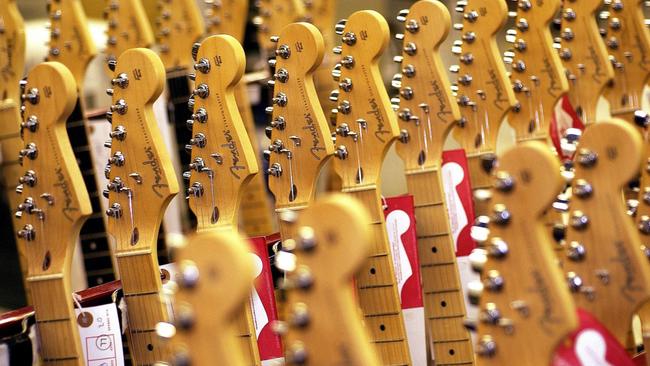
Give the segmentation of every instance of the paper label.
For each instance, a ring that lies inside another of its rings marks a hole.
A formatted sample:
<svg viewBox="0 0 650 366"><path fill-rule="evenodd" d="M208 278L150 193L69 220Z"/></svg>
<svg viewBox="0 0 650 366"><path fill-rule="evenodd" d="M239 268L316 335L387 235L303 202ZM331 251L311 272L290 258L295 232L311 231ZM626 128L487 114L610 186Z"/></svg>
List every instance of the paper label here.
<svg viewBox="0 0 650 366"><path fill-rule="evenodd" d="M263 236L249 239L254 250L252 254L256 269L257 276L254 290L251 297L251 306L258 342L258 346L261 360L270 360L283 357L282 347L280 337L274 333L271 328L272 322L278 320L277 310L275 301L274 284L267 249L267 240Z"/></svg>
<svg viewBox="0 0 650 366"><path fill-rule="evenodd" d="M407 336L410 354L414 365L426 365L426 342L423 301L417 245L417 238L414 211L414 204L413 197L409 195L385 198L386 208L384 212L388 236L395 272Z"/></svg>
<svg viewBox="0 0 650 366"><path fill-rule="evenodd" d="M82 347L87 366L124 366L124 360L120 325L115 304L109 304L91 307L85 307L82 309L75 309Z"/></svg>
<svg viewBox="0 0 650 366"><path fill-rule="evenodd" d="M623 347L598 320L585 310L578 309L579 325L578 329L571 334L567 341L562 343L558 348L553 361L552 366L634 366L635 364Z"/></svg>
<svg viewBox="0 0 650 366"><path fill-rule="evenodd" d="M441 174L449 218L450 226L456 248L456 256L468 256L476 246L470 235L471 227L474 220L474 212L472 195L472 191L470 183L468 165L464 150L458 149L443 152L443 164L441 170Z"/></svg>
<svg viewBox="0 0 650 366"><path fill-rule="evenodd" d="M584 124L571 104L569 97L566 95L559 100L554 109L549 126L549 134L556 151L560 157L561 160L571 159L573 157L565 155L561 145L561 140L568 128L577 128L581 130L585 128Z"/></svg>

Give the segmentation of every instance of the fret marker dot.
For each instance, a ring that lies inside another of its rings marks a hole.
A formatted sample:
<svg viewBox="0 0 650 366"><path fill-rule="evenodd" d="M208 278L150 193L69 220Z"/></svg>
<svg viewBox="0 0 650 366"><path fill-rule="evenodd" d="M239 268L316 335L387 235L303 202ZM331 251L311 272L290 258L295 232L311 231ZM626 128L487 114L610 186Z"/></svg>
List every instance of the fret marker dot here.
<svg viewBox="0 0 650 366"><path fill-rule="evenodd" d="M371 268L370 271L370 273L374 275L376 273L376 269L375 268Z"/></svg>
<svg viewBox="0 0 650 366"><path fill-rule="evenodd" d="M437 253L437 247L432 247L431 250L433 253Z"/></svg>
<svg viewBox="0 0 650 366"><path fill-rule="evenodd" d="M381 331L385 331L386 328L384 324L381 324L379 328L380 328Z"/></svg>
<svg viewBox="0 0 650 366"><path fill-rule="evenodd" d="M446 307L447 305L446 301L441 301L440 305L443 307Z"/></svg>
<svg viewBox="0 0 650 366"><path fill-rule="evenodd" d="M455 350L454 349L450 349L448 352L450 356L451 355L453 356L455 354Z"/></svg>

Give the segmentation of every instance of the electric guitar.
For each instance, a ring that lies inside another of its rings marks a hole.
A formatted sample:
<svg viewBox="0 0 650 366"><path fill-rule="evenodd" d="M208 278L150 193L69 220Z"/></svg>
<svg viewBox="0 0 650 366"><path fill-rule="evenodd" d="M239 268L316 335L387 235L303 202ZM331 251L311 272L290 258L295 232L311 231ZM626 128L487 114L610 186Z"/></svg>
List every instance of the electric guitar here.
<svg viewBox="0 0 650 366"><path fill-rule="evenodd" d="M360 203L341 194L337 194L318 201L301 213L296 224L296 237L290 246L285 246L285 250L290 252L285 282L293 284L287 294L287 317L285 321L276 325L274 329L283 335L286 352L285 359L289 365L327 365L376 366L380 365L377 355L361 322L351 283L352 276L361 268L370 250L371 232L368 226L371 217Z"/></svg>
<svg viewBox="0 0 650 366"><path fill-rule="evenodd" d="M472 188L475 193L490 187L490 172L494 164L498 133L503 119L510 110L518 106L496 43L496 34L504 25L507 18L507 9L505 1L473 0L456 10L463 10L462 39L452 50L459 55L460 65L451 67L451 71L459 75L457 87L457 100L461 108L462 119L453 131L454 137L465 151L467 155ZM482 201L475 199L475 210L477 215L482 215L487 209Z"/></svg>
<svg viewBox="0 0 650 366"><path fill-rule="evenodd" d="M26 285L32 297L40 341L40 354L44 365L85 365L72 297L71 268L74 250L82 224L92 212L91 203L67 135L65 121L74 108L78 90L72 73L61 63L50 62L40 64L30 71L25 85L24 100L24 115L20 130L24 144L18 156L24 173L19 179L17 190L20 194L20 203L15 210L18 243L26 257L27 269Z"/></svg>
<svg viewBox="0 0 650 366"><path fill-rule="evenodd" d="M140 47L149 48L154 44L154 37L152 28L148 20L143 6L141 0L108 0L106 8L104 12L104 17L107 21L107 39L105 52L107 60L115 60L127 49ZM112 70L106 68L110 75L112 75Z"/></svg>
<svg viewBox="0 0 650 366"><path fill-rule="evenodd" d="M233 232L223 232L207 231L194 235L186 245L176 250L179 267L177 282L178 290L174 295L174 325L167 323L158 323L157 328L158 335L165 339L171 338L171 357L161 361L171 361L171 365L206 364L237 366L251 365L238 351L236 323L237 316L242 306L247 302L254 280L252 264L245 240Z"/></svg>
<svg viewBox="0 0 650 366"><path fill-rule="evenodd" d="M490 202L494 215L491 219L489 238L471 253L472 264L481 274L481 279L468 285L470 301L480 306L477 324L477 363L481 365L550 365L556 348L578 325L576 310L557 263L551 237L544 224L543 213L564 185L558 160L550 151L547 142L526 142L509 150L498 159L498 170L494 173L492 195ZM533 342L535 347L527 347Z"/></svg>
<svg viewBox="0 0 650 366"><path fill-rule="evenodd" d="M257 174L249 183L243 195L240 206L241 228L247 235L252 237L268 235L274 231L275 219L272 215L272 205L266 187L266 178L264 174ZM206 14L209 34L229 34L243 44L246 24L246 18L237 15L248 13L248 0L230 0L218 2L208 1L208 8ZM261 155L256 152L261 149L257 134L246 82L242 80L235 89L235 96L242 119L252 145L256 153L258 166L262 167Z"/></svg>
<svg viewBox="0 0 650 366"><path fill-rule="evenodd" d="M331 95L338 103L336 119L336 139L338 159L334 162L336 171L342 181L342 191L360 200L371 214L371 228L373 241L368 259L356 276L358 296L365 322L371 334L371 341L376 346L382 363L406 365L411 364L400 302L386 229L380 190L380 171L387 151L399 135L399 131L395 114L391 109L390 102L381 78L378 61L388 44L389 38L388 24L380 14L374 11L359 11L352 14L347 20L338 22L337 34L341 36L341 62L333 69L333 75L340 87Z"/></svg>
<svg viewBox="0 0 650 366"><path fill-rule="evenodd" d="M307 23L292 23L283 28L281 33L273 38L277 47L275 51L276 57L269 62L274 71L272 83L274 88L273 95L273 106L266 109L271 115L271 120L265 131L270 140L270 146L263 152L268 161L269 187L275 198L276 212L281 216L280 231L283 241L294 237L291 223L294 212L305 208L312 202L315 194L317 178L327 160L332 156L334 149L325 117L319 104L313 80L313 73L320 63L324 55L323 39L316 27Z"/></svg>
<svg viewBox="0 0 650 366"><path fill-rule="evenodd" d="M187 193L190 208L197 217L197 228L198 232L211 231L222 231L237 232L240 203L249 183L258 171L257 161L254 150L238 110L235 98L235 90L244 72L246 59L243 48L234 37L225 35L207 37L201 44L196 55L196 80L197 89L203 88L207 94L198 94L194 106L194 121L192 125L193 138L189 142L192 158L189 171L184 174L189 178L189 187ZM247 365L260 365L260 360L254 324L250 308L250 302L246 302L236 314L239 318L237 331L241 339L241 344L247 347L241 352Z"/></svg>
<svg viewBox="0 0 650 366"><path fill-rule="evenodd" d="M101 212L100 191L100 178L96 177L93 167L93 150L90 146L90 127L85 116L85 102L82 92L87 68L89 63L96 55L97 51L90 34L88 23L81 4L79 0L63 0L56 2L51 2L48 6L49 15L51 24L50 48L48 60L61 62L72 72L79 90L79 97L74 110L68 119L66 126L75 155L81 169L91 201L93 209L93 213L81 228L80 239L86 273L87 286L93 286L112 281L116 278L112 255L106 232L106 224Z"/></svg>
<svg viewBox="0 0 650 366"><path fill-rule="evenodd" d="M205 25L199 9L194 0L176 0L172 1L164 0L159 0L158 3L160 12L156 24L156 39L159 46L159 55L167 71L184 70L188 70L192 65L190 55L193 45L204 33L205 29Z"/></svg>
<svg viewBox="0 0 650 366"><path fill-rule="evenodd" d="M519 102L518 108L512 109L508 115L508 123L514 128L517 141L539 140L550 144L549 129L549 122L559 99L568 92L569 86L560 57L554 47L550 27L551 22L560 9L561 5L561 0L548 0L550 1L524 3L517 8L516 27L506 35L506 40L512 44L512 48L506 52L505 58L511 69L511 80L515 96Z"/></svg>
<svg viewBox="0 0 650 366"><path fill-rule="evenodd" d="M25 29L23 20L17 8L15 1L3 0L0 4L0 71L0 122L0 152L3 158L0 167L0 180L1 192L4 196L4 203L2 211L5 218L7 233L13 229L7 224L13 216L10 212L10 207L16 207L20 202L20 197L15 192L16 182L23 172L18 162L16 154L22 146L22 141L19 134L19 127L21 122L20 107L20 94L19 82L23 76L25 64ZM19 251L18 255L24 278L26 273L25 255ZM5 245L16 247L14 235L7 235ZM14 218L13 227L18 227ZM29 303L29 293L27 299Z"/></svg>
<svg viewBox="0 0 650 366"><path fill-rule="evenodd" d="M600 35L598 26L596 22L596 13L603 2L599 0L576 0L578 1L564 3L562 10L561 33L561 45L558 53L563 62L569 82L569 94L570 100L578 115L586 125L596 122L596 114L598 102L606 87L614 77L614 71L608 55L605 43Z"/></svg>
<svg viewBox="0 0 650 366"><path fill-rule="evenodd" d="M110 207L105 211L108 218L108 231L115 240L114 254L120 274L128 312L127 336L132 358L136 364L152 364L157 360L166 358L167 351L155 335L155 327L158 322L167 320L167 310L161 299L161 280L156 253L156 242L163 213L172 198L178 191L178 185L169 155L162 142L162 137L153 115L152 105L162 92L165 78L164 66L156 54L147 49L138 48L125 51L114 64L112 100L110 120L112 127L108 144L112 150L106 170L108 179L106 193Z"/></svg>
<svg viewBox="0 0 650 366"><path fill-rule="evenodd" d="M564 255L560 258L567 282L576 306L588 311L604 325L625 346L633 315L650 297L650 268L644 255L640 249L642 244L637 231L626 214L621 189L639 170L642 147L641 138L632 126L621 120L613 119L589 126L581 137L575 157L575 177L571 185L573 196L571 201L566 239L567 247ZM504 212L494 212L504 218ZM619 299L612 303L613 298Z"/></svg>
<svg viewBox="0 0 650 366"><path fill-rule="evenodd" d="M404 24L405 32L396 36L403 41L403 52L394 58L401 68L401 72L395 76L393 85L399 89L399 115L408 115L407 119L398 118L401 135L395 149L404 162L408 192L414 196L420 262L424 292L425 321L430 347L438 365L453 364L472 364L474 359L470 335L463 325L465 314L464 296L456 262L455 248L441 176L442 150L446 139L453 126L461 119L460 110L451 92L450 82L440 55L440 46L447 36L451 26L450 13L441 2L430 0L422 0L414 3L411 8L400 11L397 19ZM418 49L415 53L406 51L412 48Z"/></svg>

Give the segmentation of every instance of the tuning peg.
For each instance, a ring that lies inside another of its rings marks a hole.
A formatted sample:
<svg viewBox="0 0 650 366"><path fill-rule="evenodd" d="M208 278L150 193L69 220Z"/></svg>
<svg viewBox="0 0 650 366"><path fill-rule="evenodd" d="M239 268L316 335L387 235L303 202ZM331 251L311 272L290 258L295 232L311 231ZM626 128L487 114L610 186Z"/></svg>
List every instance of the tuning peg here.
<svg viewBox="0 0 650 366"><path fill-rule="evenodd" d="M278 43L280 39L280 37L276 35L274 35L269 37L270 42L274 43Z"/></svg>
<svg viewBox="0 0 650 366"><path fill-rule="evenodd" d="M116 69L117 64L117 60L115 59L110 59L107 61L107 65L110 71L115 71Z"/></svg>
<svg viewBox="0 0 650 366"><path fill-rule="evenodd" d="M341 63L337 63L334 67L331 73L332 76L334 80L338 82L340 78L341 74L341 67L342 67Z"/></svg>
<svg viewBox="0 0 650 366"><path fill-rule="evenodd" d="M396 73L393 77L391 81L391 86L398 89L401 88L402 82L402 74L400 73Z"/></svg>
<svg viewBox="0 0 650 366"><path fill-rule="evenodd" d="M103 145L106 148L110 149L112 146L112 140L106 140Z"/></svg>
<svg viewBox="0 0 650 366"><path fill-rule="evenodd" d="M481 166L483 170L487 173L491 173L492 171L496 166L497 158L496 154L492 153L484 153L486 154L482 154L480 158L481 162Z"/></svg>
<svg viewBox="0 0 650 366"><path fill-rule="evenodd" d="M403 41L404 39L404 34L402 33L395 33L395 35L394 36L396 40Z"/></svg>
<svg viewBox="0 0 650 366"><path fill-rule="evenodd" d="M122 217L123 213L122 207L119 203L115 202L108 208L105 212L108 217L117 219Z"/></svg>
<svg viewBox="0 0 650 366"><path fill-rule="evenodd" d="M267 138L271 139L273 130L273 128L269 126L265 127L265 134Z"/></svg>
<svg viewBox="0 0 650 366"><path fill-rule="evenodd" d="M471 265L472 270L478 273L481 273L487 261L487 251L484 249L477 248L473 249L469 256L469 260Z"/></svg>
<svg viewBox="0 0 650 366"><path fill-rule="evenodd" d="M198 52L201 46L201 43L194 43L192 46L191 55L192 53L192 58L195 62L197 60Z"/></svg>
<svg viewBox="0 0 650 366"><path fill-rule="evenodd" d="M347 19L342 19L338 21L335 26L335 33L338 35L343 35L345 28L346 22L347 24Z"/></svg>
<svg viewBox="0 0 650 366"><path fill-rule="evenodd" d="M339 95L340 93L338 89L334 89L336 90L332 90L329 96L329 100L333 102L338 102Z"/></svg>
<svg viewBox="0 0 650 366"><path fill-rule="evenodd" d="M484 290L484 286L482 282L478 280L468 282L467 289L467 297L470 304L475 305L479 305L482 294Z"/></svg>
<svg viewBox="0 0 650 366"><path fill-rule="evenodd" d="M484 357L492 357L496 354L497 348L496 342L494 340L490 335L484 335L478 342L476 352L479 356Z"/></svg>
<svg viewBox="0 0 650 366"><path fill-rule="evenodd" d="M37 88L30 88L27 93L23 94L22 94L21 98L23 101L27 101L34 105L38 104L40 100L39 92Z"/></svg>
<svg viewBox="0 0 650 366"><path fill-rule="evenodd" d="M267 172L270 176L279 177L282 175L283 171L282 166L278 163L273 163L267 170Z"/></svg>
<svg viewBox="0 0 650 366"><path fill-rule="evenodd" d="M488 189L476 189L473 194L474 198L478 201L482 202L486 202L492 199L492 192Z"/></svg>
<svg viewBox="0 0 650 366"><path fill-rule="evenodd" d="M22 229L18 230L17 235L20 238L28 241L32 241L35 240L36 233L35 232L34 227L30 224L25 224Z"/></svg>
<svg viewBox="0 0 650 366"><path fill-rule="evenodd" d="M342 54L342 48L341 46L337 46L332 49L332 51L333 53L338 55Z"/></svg>
<svg viewBox="0 0 650 366"><path fill-rule="evenodd" d="M471 228L470 235L472 239L480 244L484 242L488 239L490 231L488 227L490 220L488 216L481 215L475 219L474 224Z"/></svg>
<svg viewBox="0 0 650 366"><path fill-rule="evenodd" d="M275 69L277 62L278 61L274 58L269 58L267 61L267 63L272 70Z"/></svg>
<svg viewBox="0 0 650 366"><path fill-rule="evenodd" d="M400 22L405 22L407 19L408 14L409 16L409 9L404 9L400 10L396 18L396 20Z"/></svg>
<svg viewBox="0 0 650 366"><path fill-rule="evenodd" d="M106 94L109 96L113 96L114 94L114 89L110 88L107 88L106 90Z"/></svg>
<svg viewBox="0 0 650 366"><path fill-rule="evenodd" d="M498 225L505 225L509 223L511 217L511 213L510 212L504 204L496 204L493 208L493 214L491 220L491 222L493 222Z"/></svg>
<svg viewBox="0 0 650 366"><path fill-rule="evenodd" d="M408 131L404 129L402 129L398 138L398 139L400 142L405 144L409 142L410 140L410 136Z"/></svg>
<svg viewBox="0 0 650 366"><path fill-rule="evenodd" d="M29 143L25 145L25 148L20 150L18 155L22 158L26 157L32 160L36 159L38 155L38 150L35 143Z"/></svg>
<svg viewBox="0 0 650 366"><path fill-rule="evenodd" d="M112 112L116 112L121 115L122 115L126 114L128 110L128 106L125 100L121 99L116 102L116 104L110 106L110 111Z"/></svg>
<svg viewBox="0 0 650 366"><path fill-rule="evenodd" d="M203 99L207 98L209 95L209 88L207 84L203 83L201 83L192 91L192 95L196 95Z"/></svg>
<svg viewBox="0 0 650 366"><path fill-rule="evenodd" d="M584 230L588 226L589 222L590 221L588 216L581 211L580 210L576 210L571 213L569 220L570 224L574 229L579 230Z"/></svg>
<svg viewBox="0 0 650 366"><path fill-rule="evenodd" d="M346 160L349 154L347 148L343 145L339 145L336 149L334 155L341 160Z"/></svg>

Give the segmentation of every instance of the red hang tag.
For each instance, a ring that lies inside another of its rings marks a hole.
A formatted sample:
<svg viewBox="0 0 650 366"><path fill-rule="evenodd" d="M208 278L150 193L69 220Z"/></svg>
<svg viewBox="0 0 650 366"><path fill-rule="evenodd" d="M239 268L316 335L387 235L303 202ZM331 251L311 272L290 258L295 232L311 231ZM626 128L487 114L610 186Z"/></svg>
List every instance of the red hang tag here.
<svg viewBox="0 0 650 366"><path fill-rule="evenodd" d="M635 366L636 364L630 357L622 346L597 319L585 310L578 309L579 325L578 329L570 335L566 342L560 345L556 351L552 366Z"/></svg>
<svg viewBox="0 0 650 366"><path fill-rule="evenodd" d="M283 357L282 347L280 337L273 332L271 328L271 324L278 319L273 280L270 263L267 250L267 239L263 237L248 238L254 250L252 254L256 276L255 287L251 295L251 307L253 315L261 360L264 361L274 360Z"/></svg>
<svg viewBox="0 0 650 366"><path fill-rule="evenodd" d="M402 311L412 360L415 365L426 364L426 339L422 290L417 245L417 240L413 197L409 195L388 198L384 200L385 207L384 212L389 242L395 270L395 275L400 295Z"/></svg>
<svg viewBox="0 0 650 366"><path fill-rule="evenodd" d="M561 160L571 159L571 156L566 156L562 150L560 141L568 128L577 128L584 131L584 124L571 104L569 98L565 95L556 105L549 124L549 133L553 144Z"/></svg>

